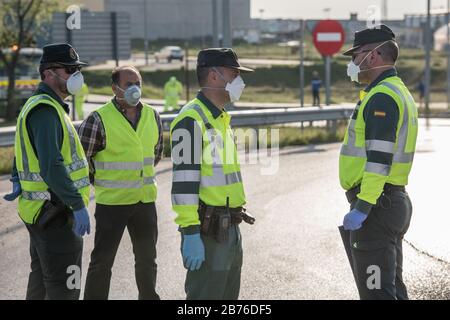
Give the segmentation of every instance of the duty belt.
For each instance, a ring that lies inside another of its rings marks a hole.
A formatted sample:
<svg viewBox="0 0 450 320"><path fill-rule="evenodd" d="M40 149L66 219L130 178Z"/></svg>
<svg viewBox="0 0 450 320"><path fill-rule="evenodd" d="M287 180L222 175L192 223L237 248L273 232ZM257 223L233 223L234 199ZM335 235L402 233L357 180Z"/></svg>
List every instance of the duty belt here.
<svg viewBox="0 0 450 320"><path fill-rule="evenodd" d="M253 216L246 212L246 209L242 207L234 208L230 208L228 204L228 197L227 200L227 206L214 206L206 205L204 202L200 201L198 211L201 224L201 234L215 238L218 243L223 243L228 241L228 231L231 225L237 225L244 221L249 224L253 224L256 220Z"/></svg>
<svg viewBox="0 0 450 320"><path fill-rule="evenodd" d="M200 220L203 220L205 216L217 216L228 211L229 211L231 218L231 224L238 224L242 222L242 212L246 210L242 207L234 208L228 208L224 206L213 206L207 205L202 201L200 201L199 206L199 214Z"/></svg>
<svg viewBox="0 0 450 320"><path fill-rule="evenodd" d="M383 193L389 195L393 193L394 192L406 192L406 190L404 186L398 186L386 183L383 189ZM355 199L360 192L360 185L357 185L357 186L345 192L345 194L349 203L351 204Z"/></svg>

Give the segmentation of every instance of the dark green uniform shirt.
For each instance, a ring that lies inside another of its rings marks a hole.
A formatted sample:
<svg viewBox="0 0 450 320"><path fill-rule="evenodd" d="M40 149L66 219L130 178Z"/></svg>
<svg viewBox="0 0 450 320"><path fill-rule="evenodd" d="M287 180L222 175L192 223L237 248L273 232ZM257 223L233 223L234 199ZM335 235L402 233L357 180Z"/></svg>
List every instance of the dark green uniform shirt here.
<svg viewBox="0 0 450 320"><path fill-rule="evenodd" d="M60 151L62 147L63 139L63 130L61 122L57 112L52 106L42 103L37 106L30 111L27 117L26 124L30 138L30 142L38 158L40 170L40 174L53 194L52 197L56 196L58 198L51 200L61 201L75 210L79 210L85 206L82 197L74 185L64 165L64 160ZM55 99L69 114L69 106L45 83L41 82L33 95L46 94ZM14 159L12 179L18 179L17 171Z"/></svg>

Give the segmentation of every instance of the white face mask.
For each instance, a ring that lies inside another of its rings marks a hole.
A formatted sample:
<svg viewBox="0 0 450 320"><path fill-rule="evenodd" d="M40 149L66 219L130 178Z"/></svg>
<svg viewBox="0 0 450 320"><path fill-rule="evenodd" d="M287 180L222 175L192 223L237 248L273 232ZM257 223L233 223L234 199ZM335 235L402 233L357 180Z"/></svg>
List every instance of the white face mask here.
<svg viewBox="0 0 450 320"><path fill-rule="evenodd" d="M77 94L81 89L84 83L84 78L81 72L82 71L77 71L70 75L70 77L66 80L51 70L50 70L53 74L62 80L66 83L66 87L68 92L73 95Z"/></svg>
<svg viewBox="0 0 450 320"><path fill-rule="evenodd" d="M213 68L219 75L226 84L225 88L201 87L203 88L210 89L223 89L229 93L230 100L231 102L235 102L239 100L242 94L245 87L245 84L241 76L239 75L233 79L231 83L226 81L223 75L215 68Z"/></svg>
<svg viewBox="0 0 450 320"><path fill-rule="evenodd" d="M117 97L115 98L119 100L123 100L130 106L137 106L140 100L141 96L141 89L138 85L133 85L129 87L125 90L116 85L116 89L117 88L124 93L124 97L122 98Z"/></svg>
<svg viewBox="0 0 450 320"><path fill-rule="evenodd" d="M362 71L366 71L389 66L394 66L392 65L384 65L362 70L360 68L361 65L370 54L375 50L382 46L386 43L390 41L390 40L384 42L373 49L366 55L358 65L355 64L353 60L347 65L347 74L350 78L352 82L353 81L359 83L359 75Z"/></svg>
<svg viewBox="0 0 450 320"><path fill-rule="evenodd" d="M227 83L225 90L229 92L230 100L231 102L235 102L239 100L242 94L245 87L245 83L240 75L238 75L231 83Z"/></svg>

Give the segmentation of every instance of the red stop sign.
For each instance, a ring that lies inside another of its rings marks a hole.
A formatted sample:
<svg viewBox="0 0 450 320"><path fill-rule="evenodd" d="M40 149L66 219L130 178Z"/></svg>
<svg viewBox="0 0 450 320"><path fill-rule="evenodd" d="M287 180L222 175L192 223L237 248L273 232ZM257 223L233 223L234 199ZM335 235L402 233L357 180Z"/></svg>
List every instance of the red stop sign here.
<svg viewBox="0 0 450 320"><path fill-rule="evenodd" d="M316 48L322 56L331 56L336 53L339 52L345 40L345 34L344 30L342 26L338 21L334 20L322 20L317 23L313 31L313 42Z"/></svg>

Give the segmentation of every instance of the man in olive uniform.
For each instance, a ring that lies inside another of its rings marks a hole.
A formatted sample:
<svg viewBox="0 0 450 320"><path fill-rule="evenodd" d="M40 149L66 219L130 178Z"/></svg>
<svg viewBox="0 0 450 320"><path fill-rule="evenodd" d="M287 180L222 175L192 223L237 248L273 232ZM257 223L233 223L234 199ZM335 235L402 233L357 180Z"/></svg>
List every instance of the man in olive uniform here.
<svg viewBox="0 0 450 320"><path fill-rule="evenodd" d="M242 207L246 202L236 149L230 126L230 115L223 109L226 105L239 99L245 85L240 75L240 71L249 72L254 71L240 65L236 55L232 49L203 49L198 55L197 68L198 83L201 89L196 98L184 106L171 125L171 142L173 167L172 206L177 215L175 222L179 225L182 238L181 250L184 266L188 270L185 285L187 299L237 299L239 295L243 251L239 224L243 219L252 224Z"/></svg>
<svg viewBox="0 0 450 320"><path fill-rule="evenodd" d="M90 234L90 223L87 209L89 198L88 164L76 131L68 117L69 107L64 101L68 96L76 94L83 86L83 77L80 71L83 65L74 49L68 44L51 44L44 47L39 69L41 81L36 92L27 101L21 110L17 123L15 147L15 159L12 176L13 192L5 196L5 200L12 201L19 196L18 209L20 218L24 221L30 236L31 271L29 277L26 299L78 299L80 294L81 264L83 241L82 237L86 233ZM73 276L73 282L68 278Z"/></svg>
<svg viewBox="0 0 450 320"><path fill-rule="evenodd" d="M405 188L412 165L415 150L418 127L418 114L416 105L409 91L398 76L395 67L399 52L394 33L385 25L356 32L353 46L343 54L352 57L347 72L352 81L366 85L355 108L348 127L341 150L339 168L341 186L345 189L347 198L351 206L351 211L344 217L343 228L350 231L349 242L343 244L350 250L351 264L361 299L408 299L407 291L402 278L402 244L403 238L409 227L412 211L412 205Z"/></svg>

